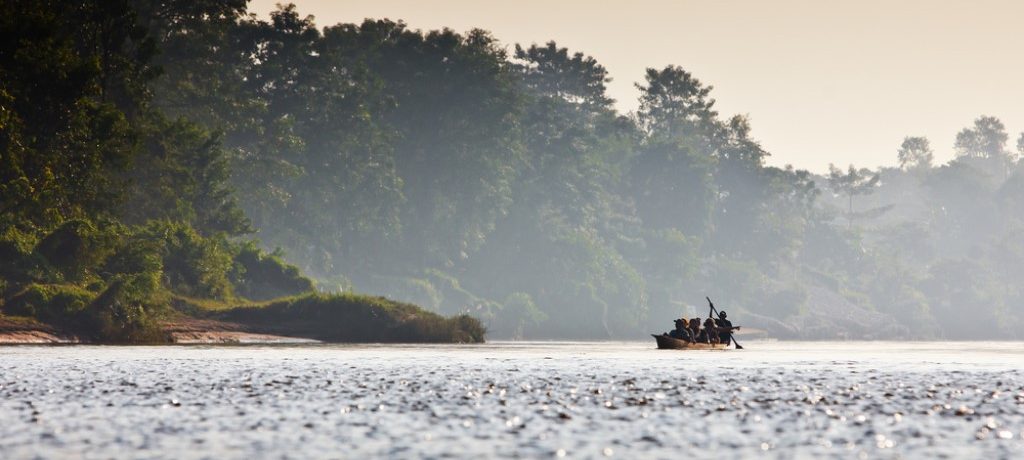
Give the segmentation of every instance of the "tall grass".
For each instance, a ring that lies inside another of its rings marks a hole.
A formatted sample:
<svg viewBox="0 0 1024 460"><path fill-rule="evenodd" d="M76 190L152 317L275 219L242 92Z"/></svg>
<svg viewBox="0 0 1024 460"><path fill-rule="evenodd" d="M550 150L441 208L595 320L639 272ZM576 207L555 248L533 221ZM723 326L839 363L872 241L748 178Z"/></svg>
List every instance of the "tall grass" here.
<svg viewBox="0 0 1024 460"><path fill-rule="evenodd" d="M215 313L216 317L257 327L269 333L294 334L331 342L361 342L424 343L433 342L456 343L479 343L484 341L485 329L477 319L464 315L448 318L422 309L412 304L397 302L381 297L345 293L341 294L311 294L281 299L264 304L239 307Z"/></svg>

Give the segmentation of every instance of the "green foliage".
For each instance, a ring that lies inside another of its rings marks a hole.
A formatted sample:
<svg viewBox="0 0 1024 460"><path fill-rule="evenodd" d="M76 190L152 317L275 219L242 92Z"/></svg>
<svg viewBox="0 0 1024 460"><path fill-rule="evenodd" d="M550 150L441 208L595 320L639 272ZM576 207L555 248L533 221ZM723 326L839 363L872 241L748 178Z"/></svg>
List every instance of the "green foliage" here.
<svg viewBox="0 0 1024 460"><path fill-rule="evenodd" d="M159 280L151 275L118 276L103 292L98 294L72 285L53 285L31 284L4 303L4 314L32 317L44 323L57 326L64 332L77 336L85 340L106 343L160 343L168 340L156 322L160 312L166 302L162 296Z"/></svg>
<svg viewBox="0 0 1024 460"><path fill-rule="evenodd" d="M293 296L310 292L314 290L315 286L311 280L301 275L298 268L283 261L280 253L267 254L258 247L255 242L246 242L239 247L234 257L235 266L232 275L233 285L237 294L247 299L256 300L268 300L279 297Z"/></svg>
<svg viewBox="0 0 1024 460"><path fill-rule="evenodd" d="M1009 136L1001 120L983 115L956 137L957 160L935 168L927 139L906 137L897 155L901 167L875 171L852 167L820 176L791 168L770 167L746 116L719 116L710 87L677 65L646 71L635 117L617 113L606 90L610 74L595 58L555 44L507 47L485 31L416 30L399 21L375 20L320 28L293 5L282 6L266 20L248 14L244 0L187 2L109 1L60 2L15 0L0 4L0 283L8 304L56 322L64 314L87 335L113 341L160 341L154 325L169 302L227 308L240 297L256 301L311 292L314 286L381 293L440 312L479 315L506 337L637 337L711 294L725 306L802 321L809 299L822 299L898 322L918 337L1012 336L1023 317L1020 282L1024 167L1008 149ZM479 340L483 330L470 318L445 319L395 304L346 294L338 297L305 296L231 314L300 322L324 317L328 324L302 326L324 337L367 338L354 328L388 327L391 339ZM252 232L278 252L267 254L239 237Z"/></svg>
<svg viewBox="0 0 1024 460"><path fill-rule="evenodd" d="M15 227L6 227L0 235L0 258L3 262L0 266L0 278L17 282L26 282L41 277L43 261L33 250L38 242L38 237L32 233L19 230Z"/></svg>
<svg viewBox="0 0 1024 460"><path fill-rule="evenodd" d="M338 342L443 342L474 343L483 341L484 329L479 321L465 315L448 318L424 310L411 304L395 302L382 297L372 297L346 293L330 295L313 294L276 301L265 305L235 308L221 313L219 317L232 321L259 326L270 332L300 334L323 340Z"/></svg>
<svg viewBox="0 0 1024 460"><path fill-rule="evenodd" d="M145 154L137 157L130 173L132 187L122 213L124 221L131 224L142 224L149 220L170 220L186 222L205 235L221 233L239 235L253 231L238 205L233 191L227 184L229 176L227 158L219 137L184 119L170 121L154 115L143 127Z"/></svg>
<svg viewBox="0 0 1024 460"><path fill-rule="evenodd" d="M53 285L31 284L4 303L4 313L9 315L26 316L35 318L45 323L74 326L77 318L79 318L96 296L96 294L81 288L69 285Z"/></svg>
<svg viewBox="0 0 1024 460"><path fill-rule="evenodd" d="M444 298L440 290L427 279L409 276L378 276L365 278L359 286L361 290L368 292L375 292L391 298L400 298L413 303L434 312L440 311Z"/></svg>
<svg viewBox="0 0 1024 460"><path fill-rule="evenodd" d="M93 339L107 343L164 343L170 340L161 330L158 321L162 310L166 309L167 299L158 278L152 272L134 275L122 275L112 280L106 289L95 298L83 312L81 323L82 331Z"/></svg>
<svg viewBox="0 0 1024 460"><path fill-rule="evenodd" d="M152 221L137 232L133 239L141 244L153 245L159 248L162 257L163 277L168 287L171 291L189 296L223 299L231 298L234 294L229 275L233 267L233 256L229 242L220 237L204 238L193 228L187 224L164 221Z"/></svg>
<svg viewBox="0 0 1024 460"><path fill-rule="evenodd" d="M535 327L548 319L548 315L539 309L529 294L521 292L517 292L510 295L501 302L491 320L495 326L494 332L501 336L516 339L522 339L529 328Z"/></svg>
<svg viewBox="0 0 1024 460"><path fill-rule="evenodd" d="M64 223L42 239L35 248L35 252L45 260L55 276L54 281L80 282L86 280L90 270L100 265L113 250L117 239L116 230L112 231L109 227L104 231L99 229L89 221L77 220L72 220Z"/></svg>

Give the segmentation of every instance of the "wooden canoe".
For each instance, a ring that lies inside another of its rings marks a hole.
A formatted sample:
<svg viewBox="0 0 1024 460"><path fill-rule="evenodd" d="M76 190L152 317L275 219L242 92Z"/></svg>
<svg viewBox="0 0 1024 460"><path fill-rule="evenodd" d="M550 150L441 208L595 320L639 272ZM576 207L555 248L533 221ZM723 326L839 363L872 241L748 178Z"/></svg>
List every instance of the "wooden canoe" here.
<svg viewBox="0 0 1024 460"><path fill-rule="evenodd" d="M726 349L729 345L723 344L691 343L691 342L674 338L666 335L659 335L651 334L657 340L657 349L684 349L701 350Z"/></svg>

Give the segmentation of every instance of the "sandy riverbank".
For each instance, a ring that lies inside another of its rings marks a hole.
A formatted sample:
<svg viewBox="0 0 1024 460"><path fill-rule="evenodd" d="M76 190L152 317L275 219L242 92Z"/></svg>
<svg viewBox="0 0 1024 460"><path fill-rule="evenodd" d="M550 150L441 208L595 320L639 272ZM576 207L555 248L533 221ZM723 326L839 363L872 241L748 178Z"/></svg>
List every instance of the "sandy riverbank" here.
<svg viewBox="0 0 1024 460"><path fill-rule="evenodd" d="M169 335L173 344L233 344L256 343L317 343L312 339L255 332L240 324L227 322L189 318L182 318L164 323L164 329ZM0 345L45 344L69 344L84 343L80 338L62 333L51 326L26 318L0 317Z"/></svg>

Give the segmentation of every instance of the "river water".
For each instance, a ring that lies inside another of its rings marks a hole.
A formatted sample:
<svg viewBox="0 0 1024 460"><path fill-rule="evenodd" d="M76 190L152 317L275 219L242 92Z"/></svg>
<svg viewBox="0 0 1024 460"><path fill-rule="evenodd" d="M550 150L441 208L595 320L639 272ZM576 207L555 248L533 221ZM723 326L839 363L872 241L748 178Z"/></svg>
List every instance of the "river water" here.
<svg viewBox="0 0 1024 460"><path fill-rule="evenodd" d="M542 343L499 342L476 346L422 346L288 345L147 347L21 346L0 348L0 458L234 458L609 457L782 458L831 456L843 458L1024 458L1024 343L866 343L748 342L742 351L655 351L652 342Z"/></svg>

